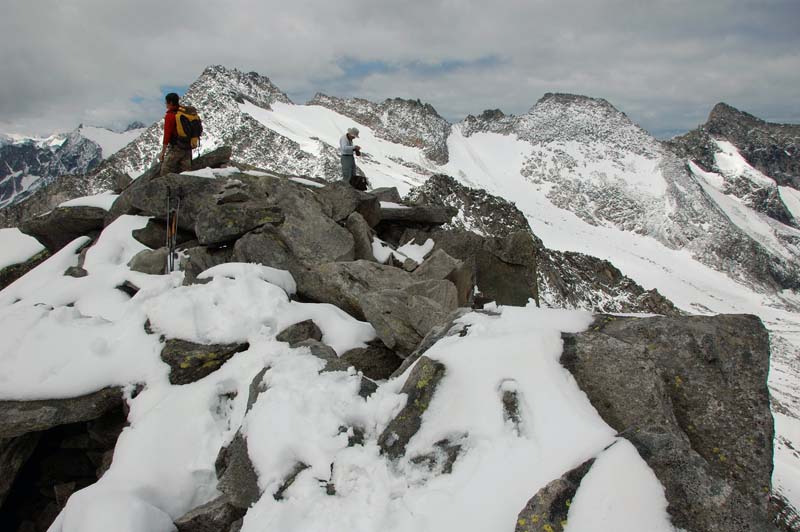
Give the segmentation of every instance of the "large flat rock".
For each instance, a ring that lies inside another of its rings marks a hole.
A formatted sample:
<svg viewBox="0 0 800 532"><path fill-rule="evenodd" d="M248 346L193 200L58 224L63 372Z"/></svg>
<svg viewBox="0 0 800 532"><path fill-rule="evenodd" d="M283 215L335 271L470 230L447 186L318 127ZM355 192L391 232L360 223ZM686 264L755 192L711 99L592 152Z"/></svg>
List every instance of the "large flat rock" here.
<svg viewBox="0 0 800 532"><path fill-rule="evenodd" d="M73 398L21 401L0 401L0 438L13 438L30 432L46 430L55 426L97 419L110 410L122 407L122 392L118 387L103 389L93 393Z"/></svg>

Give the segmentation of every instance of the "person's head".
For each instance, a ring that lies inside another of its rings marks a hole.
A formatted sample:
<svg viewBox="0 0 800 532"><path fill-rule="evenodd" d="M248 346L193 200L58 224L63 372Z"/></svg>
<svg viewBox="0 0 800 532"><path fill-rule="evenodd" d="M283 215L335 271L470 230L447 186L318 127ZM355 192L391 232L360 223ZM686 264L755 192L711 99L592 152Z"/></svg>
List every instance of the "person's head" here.
<svg viewBox="0 0 800 532"><path fill-rule="evenodd" d="M352 127L347 130L347 134L351 137L354 138L358 138L359 134L359 130L354 127Z"/></svg>
<svg viewBox="0 0 800 532"><path fill-rule="evenodd" d="M172 110L177 110L179 103L179 98L178 94L173 92L174 93L168 93L165 98L165 102L167 109Z"/></svg>

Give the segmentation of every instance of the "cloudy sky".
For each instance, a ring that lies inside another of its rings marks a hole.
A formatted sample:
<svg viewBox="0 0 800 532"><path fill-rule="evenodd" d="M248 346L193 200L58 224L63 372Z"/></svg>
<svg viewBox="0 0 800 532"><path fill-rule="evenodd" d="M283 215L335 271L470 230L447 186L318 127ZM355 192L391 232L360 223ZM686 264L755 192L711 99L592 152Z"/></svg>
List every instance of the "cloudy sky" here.
<svg viewBox="0 0 800 532"><path fill-rule="evenodd" d="M297 103L303 103L317 92L379 101L389 97L418 98L433 105L446 119L457 121L491 107L515 114L525 113L545 92L567 92L605 98L643 127L661 137L691 129L704 121L715 103L722 101L769 121L800 123L800 0L498 0L494 2L465 0L338 0L330 1L290 0L4 0L0 25L0 132L38 135L75 128L79 123L119 127L137 119L149 123L163 112L163 93L171 88L184 89L211 63L265 74Z"/></svg>

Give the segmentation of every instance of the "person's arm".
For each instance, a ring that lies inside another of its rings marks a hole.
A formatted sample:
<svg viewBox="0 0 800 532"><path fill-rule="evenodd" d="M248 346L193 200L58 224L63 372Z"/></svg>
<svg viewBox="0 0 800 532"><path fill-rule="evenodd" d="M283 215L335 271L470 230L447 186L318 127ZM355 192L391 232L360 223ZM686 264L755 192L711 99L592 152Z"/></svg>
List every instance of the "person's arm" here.
<svg viewBox="0 0 800 532"><path fill-rule="evenodd" d="M340 140L340 155L353 155L354 151L354 147L347 137L347 135L343 135Z"/></svg>
<svg viewBox="0 0 800 532"><path fill-rule="evenodd" d="M166 113L164 120L164 134L161 153L158 160L163 161L166 149L170 142L175 132L176 128L175 116L174 113Z"/></svg>

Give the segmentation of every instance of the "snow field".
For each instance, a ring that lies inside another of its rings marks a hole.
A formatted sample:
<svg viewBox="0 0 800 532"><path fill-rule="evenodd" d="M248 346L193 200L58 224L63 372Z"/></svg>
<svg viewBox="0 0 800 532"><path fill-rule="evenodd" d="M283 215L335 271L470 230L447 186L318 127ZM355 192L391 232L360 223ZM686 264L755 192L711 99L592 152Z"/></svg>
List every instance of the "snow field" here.
<svg viewBox="0 0 800 532"><path fill-rule="evenodd" d="M720 151L715 153L714 157L716 165L725 177L736 177L743 176L761 186L773 187L777 185L774 180L751 166L732 143L723 140L713 139L714 143L716 144Z"/></svg>
<svg viewBox="0 0 800 532"><path fill-rule="evenodd" d="M266 110L247 102L240 105L240 109L254 118L268 128L298 143L301 149L314 156L319 156L327 149L335 149L338 155L339 138L354 124L353 120L321 106L303 106L276 102L271 105L272 110ZM401 195L405 195L412 187L421 184L435 169L435 165L428 160L419 148L408 147L381 139L367 126L359 125L359 138L355 141L363 147L363 156L357 159L357 164L369 178L373 188L396 186ZM412 162L427 171L424 175L415 170L404 165L400 161Z"/></svg>
<svg viewBox="0 0 800 532"><path fill-rule="evenodd" d="M135 129L120 133L103 128L88 126L80 127L79 133L84 137L96 143L101 147L103 159L106 159L133 141L140 135L145 132L147 128Z"/></svg>
<svg viewBox="0 0 800 532"><path fill-rule="evenodd" d="M341 353L376 337L373 329L331 306L291 302L287 296L295 288L288 273L253 264L226 264L204 272L208 284L181 286L182 273L154 277L129 271L126 264L143 247L131 237L131 231L144 226L148 218L125 215L109 226L86 255L87 278L62 277L64 268L75 263L84 239L78 239L0 294L4 332L16 334L0 353L3 398L63 397L80 395L111 385L145 384L144 391L129 399L129 422L118 442L111 468L99 482L75 494L52 527L53 532L98 532L112 527L123 532L173 531L172 520L216 496L214 459L240 427L244 431L264 495L246 516L243 530L438 530L444 527L476 531L513 529L517 514L536 490L614 443L614 431L603 423L567 371L559 365L561 331L580 331L592 320L589 313L529 308L500 308L500 316L469 315L461 319L470 325L468 336L445 338L426 354L446 364L447 372L408 450L408 457L393 463L378 453L377 437L406 402L400 392L405 376L384 383L366 401L358 395L360 377L353 372L317 373L324 363L304 349L292 349L273 338L289 324L312 317L323 331L325 341ZM251 345L205 379L184 386L169 385L167 366L160 361L159 335L202 343L246 341ZM434 443L445 437L463 446L451 475L436 475L409 460L416 454L431 452ZM522 422L518 428L503 418L501 392L513 389L521 400ZM247 396L252 378L267 365L266 390L245 417ZM271 496L298 462L309 464L279 502ZM611 521L618 522L625 501L617 501L592 530L607 530ZM364 430L365 445L350 447L343 428ZM142 289L131 299L114 287L128 279ZM646 492L650 508L661 508L663 495L652 489ZM667 527L666 512L647 512L648 519ZM633 472L647 466L630 456L625 467ZM325 494L328 481L336 486L336 497ZM149 318L154 334L145 334L144 323ZM490 496L497 504L483 504ZM632 525L617 530L639 530Z"/></svg>
<svg viewBox="0 0 800 532"><path fill-rule="evenodd" d="M272 365L263 382L268 386L245 420L248 444L265 493L244 519L243 532L302 530L405 531L462 530L467 531L514 530L517 515L536 491L590 457L604 456L604 449L616 440L614 432L602 421L570 375L559 363L562 331L582 331L593 319L589 313L504 307L500 316L467 315L460 321L470 325L467 337L446 337L425 354L446 365L446 372L424 416L420 431L410 440L405 456L393 464L380 454L376 439L404 404L404 395L397 395L408 374L383 384L365 402L356 395L358 384L351 374L315 374L321 363L308 360L303 364L286 360ZM611 469L621 467L628 473L616 477L607 470L598 474L575 511L590 515L598 499L603 501L603 515L578 531L670 529L663 489L633 447L610 456ZM426 465L415 465L411 458L434 451L434 444L445 438L463 447L451 474L432 473ZM503 418L502 393L513 389L521 400L522 425L518 428ZM278 502L272 496L299 461L307 465ZM365 431L365 444L347 448L347 434L339 428L356 426ZM632 516L627 505L634 501L643 509ZM335 486L336 496L327 495L328 482ZM628 484L624 490L617 489L622 481Z"/></svg>

